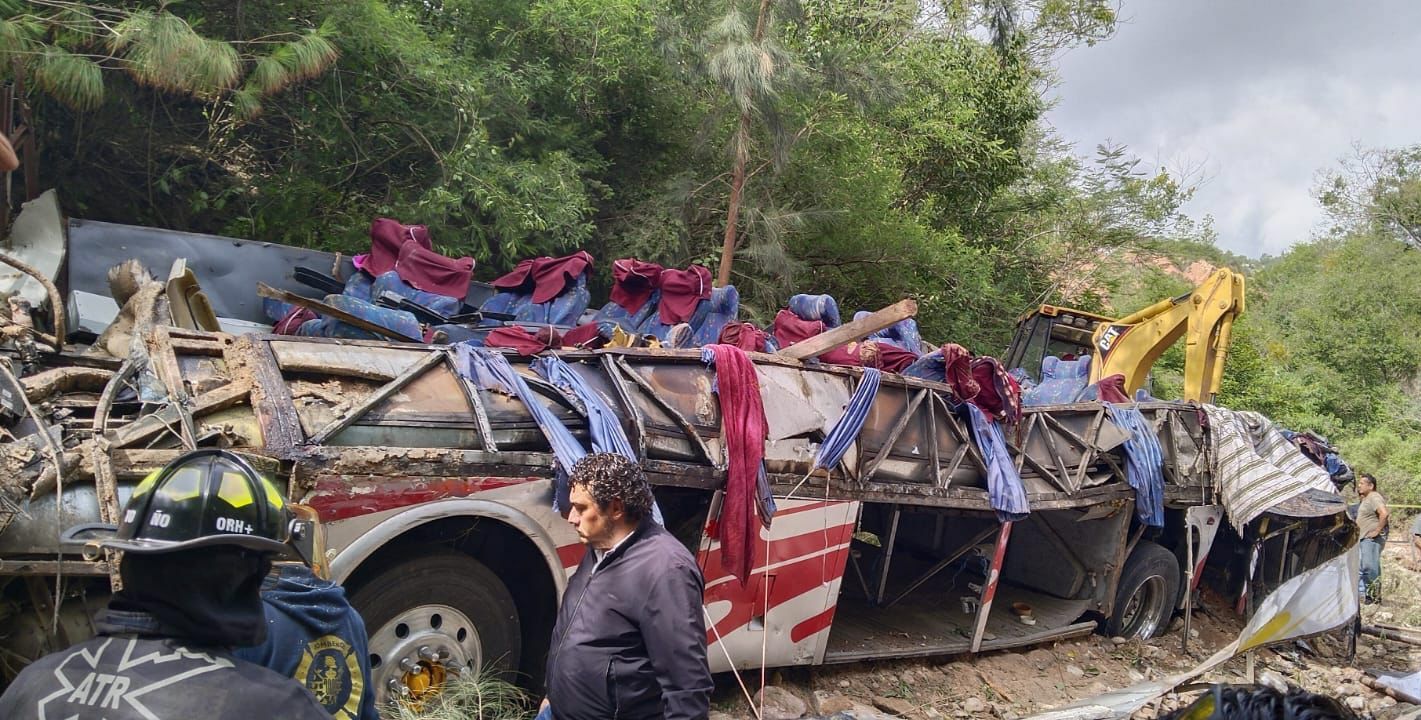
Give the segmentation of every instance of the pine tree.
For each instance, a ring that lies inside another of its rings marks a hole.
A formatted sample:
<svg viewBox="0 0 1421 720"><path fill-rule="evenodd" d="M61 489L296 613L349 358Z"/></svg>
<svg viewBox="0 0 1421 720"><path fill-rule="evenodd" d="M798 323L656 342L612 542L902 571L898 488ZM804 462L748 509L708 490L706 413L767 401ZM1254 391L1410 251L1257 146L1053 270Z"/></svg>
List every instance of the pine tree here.
<svg viewBox="0 0 1421 720"><path fill-rule="evenodd" d="M322 74L339 55L323 27L244 41L227 41L202 36L187 21L163 7L130 9L66 0L0 0L0 72L21 73L33 79L33 87L76 111L94 110L104 103L105 72L122 72L144 86L216 103L225 102L238 120L248 120L261 113L261 100L300 81Z"/></svg>

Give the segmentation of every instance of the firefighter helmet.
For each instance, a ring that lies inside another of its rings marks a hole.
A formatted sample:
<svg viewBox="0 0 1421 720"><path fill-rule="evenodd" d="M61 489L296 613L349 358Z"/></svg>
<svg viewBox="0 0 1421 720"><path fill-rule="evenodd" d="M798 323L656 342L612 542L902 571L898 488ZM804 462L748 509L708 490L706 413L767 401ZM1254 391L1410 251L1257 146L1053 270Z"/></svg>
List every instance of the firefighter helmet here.
<svg viewBox="0 0 1421 720"><path fill-rule="evenodd" d="M135 553L161 553L208 546L227 545L303 559L292 544L292 516L276 486L237 454L222 449L202 449L187 453L148 476L136 487L124 509L118 526L88 525L73 528L66 534L69 541Z"/></svg>

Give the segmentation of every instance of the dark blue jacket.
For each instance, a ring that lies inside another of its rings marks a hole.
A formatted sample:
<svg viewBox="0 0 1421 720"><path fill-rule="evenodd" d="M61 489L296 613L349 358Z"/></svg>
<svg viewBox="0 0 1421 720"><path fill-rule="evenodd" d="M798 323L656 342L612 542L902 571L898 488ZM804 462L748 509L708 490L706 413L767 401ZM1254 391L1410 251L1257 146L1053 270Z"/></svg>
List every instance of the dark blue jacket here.
<svg viewBox="0 0 1421 720"><path fill-rule="evenodd" d="M706 655L706 634L703 612L703 577L691 554L673 535L648 518L620 545L608 553L598 568L593 552L587 552L564 592L547 664L547 695L554 720L701 720L707 717L712 683Z"/></svg>
<svg viewBox="0 0 1421 720"><path fill-rule="evenodd" d="M271 669L302 684L331 715L339 720L377 720L369 662L368 641L363 620L349 603L342 587L316 577L305 565L280 565L279 575L266 581L262 593L268 625L267 639L262 645L236 650L235 656Z"/></svg>
<svg viewBox="0 0 1421 720"><path fill-rule="evenodd" d="M194 647L174 637L174 633L145 612L106 610L96 621L98 636L42 658L24 668L0 698L0 719L27 720L34 718L76 718L80 720L141 720L155 718L199 718L203 720L237 720L260 719L327 720L328 716L297 683L268 669L231 656L225 648Z"/></svg>

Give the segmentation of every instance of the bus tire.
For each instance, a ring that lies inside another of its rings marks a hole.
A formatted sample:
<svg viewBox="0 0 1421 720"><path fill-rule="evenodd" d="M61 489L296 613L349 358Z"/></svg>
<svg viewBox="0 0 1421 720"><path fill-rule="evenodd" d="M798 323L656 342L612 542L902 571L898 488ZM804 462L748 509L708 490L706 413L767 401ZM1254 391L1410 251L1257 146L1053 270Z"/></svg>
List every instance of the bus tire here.
<svg viewBox="0 0 1421 720"><path fill-rule="evenodd" d="M1172 618L1181 585L1178 559L1170 551L1155 543L1145 541L1137 544L1126 561L1117 590L1111 614L1106 623L1105 629L1108 635L1129 638L1148 639L1163 634Z"/></svg>
<svg viewBox="0 0 1421 720"><path fill-rule="evenodd" d="M450 551L427 555L391 565L359 585L351 595L351 603L363 618L369 638L371 674L379 702L384 703L402 686L413 687L417 693L430 677L443 679L444 671L429 672L428 664L451 665L467 671L491 670L504 679L512 680L519 666L521 643L519 616L511 594L497 576L483 564L465 554ZM426 674L417 678L401 665L407 659Z"/></svg>

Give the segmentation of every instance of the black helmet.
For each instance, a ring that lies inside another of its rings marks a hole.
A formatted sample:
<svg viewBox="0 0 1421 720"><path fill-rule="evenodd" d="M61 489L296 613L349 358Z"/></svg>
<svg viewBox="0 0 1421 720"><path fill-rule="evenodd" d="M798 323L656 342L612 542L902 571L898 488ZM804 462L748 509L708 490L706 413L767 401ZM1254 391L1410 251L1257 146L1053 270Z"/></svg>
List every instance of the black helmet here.
<svg viewBox="0 0 1421 720"><path fill-rule="evenodd" d="M66 540L135 553L160 553L208 546L229 545L301 559L292 544L292 517L278 489L239 455L222 449L203 449L184 454L160 470L153 472L134 489L118 526L83 525L66 532Z"/></svg>

